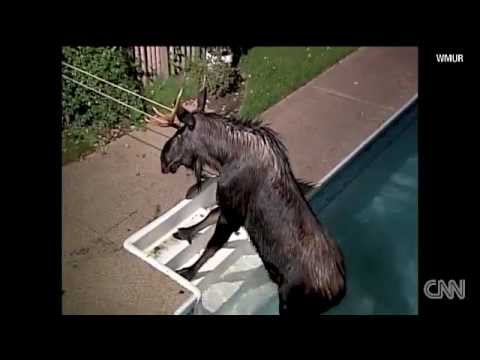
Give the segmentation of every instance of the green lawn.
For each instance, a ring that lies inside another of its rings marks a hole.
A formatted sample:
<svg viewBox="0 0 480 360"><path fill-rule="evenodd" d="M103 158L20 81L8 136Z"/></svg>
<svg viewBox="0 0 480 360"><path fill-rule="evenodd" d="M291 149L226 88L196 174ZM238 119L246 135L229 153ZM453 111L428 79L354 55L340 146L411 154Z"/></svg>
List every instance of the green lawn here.
<svg viewBox="0 0 480 360"><path fill-rule="evenodd" d="M342 59L358 48L352 47L255 47L250 50L247 55L242 58L240 64L241 71L246 80L246 87L244 97L240 111L240 116L249 119L254 118L287 95Z"/></svg>
<svg viewBox="0 0 480 360"><path fill-rule="evenodd" d="M95 150L97 141L97 134L94 128L86 128L84 129L78 129L64 130L62 133L62 164L64 165L72 161L78 160L81 156L86 154Z"/></svg>
<svg viewBox="0 0 480 360"><path fill-rule="evenodd" d="M147 86L145 90L145 96L164 105L173 106L182 84L184 88L182 96L182 99L189 98L193 98L197 96L198 88L198 83L193 80L187 75L183 81L183 77L171 77L166 80L157 80ZM158 108L159 111L165 112L166 110Z"/></svg>

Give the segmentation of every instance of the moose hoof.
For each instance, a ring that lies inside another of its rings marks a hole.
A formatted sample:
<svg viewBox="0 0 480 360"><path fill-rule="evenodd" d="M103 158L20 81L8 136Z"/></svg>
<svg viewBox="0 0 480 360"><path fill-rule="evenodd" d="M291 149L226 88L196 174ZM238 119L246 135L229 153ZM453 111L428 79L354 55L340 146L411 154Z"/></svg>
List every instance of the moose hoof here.
<svg viewBox="0 0 480 360"><path fill-rule="evenodd" d="M178 272L176 273L190 281L191 280L193 279L194 275L190 268L185 268L175 271Z"/></svg>
<svg viewBox="0 0 480 360"><path fill-rule="evenodd" d="M173 234L173 237L179 240L186 240L191 244L193 237L193 236L192 232L186 229L182 228L180 228L177 232Z"/></svg>
<svg viewBox="0 0 480 360"><path fill-rule="evenodd" d="M191 199L195 196L200 193L201 187L201 186L194 185L187 191L186 195L186 199L190 200Z"/></svg>

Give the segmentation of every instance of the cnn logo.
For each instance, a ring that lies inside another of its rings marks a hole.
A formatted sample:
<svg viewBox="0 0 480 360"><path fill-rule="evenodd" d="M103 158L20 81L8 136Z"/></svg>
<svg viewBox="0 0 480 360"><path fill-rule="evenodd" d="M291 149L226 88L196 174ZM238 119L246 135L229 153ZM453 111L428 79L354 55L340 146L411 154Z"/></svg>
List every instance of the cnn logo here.
<svg viewBox="0 0 480 360"><path fill-rule="evenodd" d="M445 297L450 300L452 300L456 297L461 300L465 299L465 280L460 280L457 284L457 282L453 280L449 280L448 283L443 280L430 280L425 283L424 288L424 292L428 299L442 299Z"/></svg>

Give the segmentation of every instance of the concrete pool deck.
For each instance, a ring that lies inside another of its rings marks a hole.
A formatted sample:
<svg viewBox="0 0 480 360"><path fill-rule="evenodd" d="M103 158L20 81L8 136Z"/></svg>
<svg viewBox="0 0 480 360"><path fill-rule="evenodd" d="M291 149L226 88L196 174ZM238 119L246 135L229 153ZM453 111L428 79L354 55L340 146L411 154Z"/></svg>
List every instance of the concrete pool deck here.
<svg viewBox="0 0 480 360"><path fill-rule="evenodd" d="M183 199L186 191L194 182L192 175L182 169L175 175L161 175L159 165L160 150L173 131L169 129L148 128L125 136L110 144L107 155L95 154L82 161L63 166L63 291L63 314L171 314L187 295L171 280L138 258L128 253L122 246L124 240L133 233ZM323 177L417 92L418 53L416 48L361 48L266 111L262 116L282 137L287 147L295 176L315 183Z"/></svg>

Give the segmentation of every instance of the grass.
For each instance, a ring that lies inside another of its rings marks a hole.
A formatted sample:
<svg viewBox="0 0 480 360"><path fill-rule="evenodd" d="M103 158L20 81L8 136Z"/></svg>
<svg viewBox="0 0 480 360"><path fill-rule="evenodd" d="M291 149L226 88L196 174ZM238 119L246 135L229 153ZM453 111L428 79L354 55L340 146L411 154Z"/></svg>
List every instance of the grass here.
<svg viewBox="0 0 480 360"><path fill-rule="evenodd" d="M184 89L182 99L197 97L199 84L187 75L184 82L182 77L171 77L165 80L157 80L148 85L145 90L145 96L166 106L173 106L179 91L183 83ZM166 111L158 107L158 110L165 112Z"/></svg>
<svg viewBox="0 0 480 360"><path fill-rule="evenodd" d="M355 50L355 47L254 47L241 59L240 69L246 81L245 93L240 111L240 116L247 119L252 119L313 78Z"/></svg>
<svg viewBox="0 0 480 360"><path fill-rule="evenodd" d="M62 131L62 164L64 165L70 162L78 160L84 156L95 151L100 151L105 154L107 153L109 143L132 130L141 129L145 127L144 123L131 125L130 119L123 119L120 126L110 127L96 127L90 126L82 128L69 128Z"/></svg>
<svg viewBox="0 0 480 360"><path fill-rule="evenodd" d="M95 129L91 128L82 128L78 129L74 129L66 130L62 132L62 164L64 165L68 163L79 159L83 155L95 150L97 141L97 133Z"/></svg>

